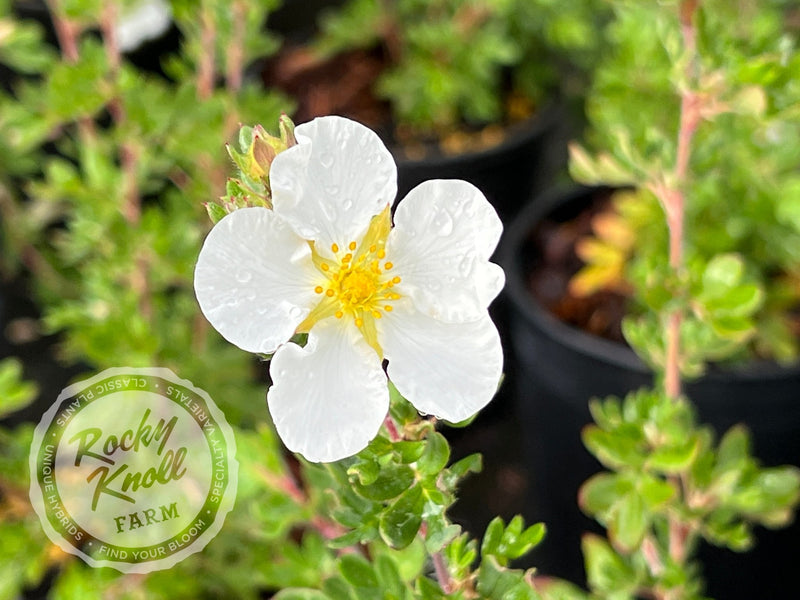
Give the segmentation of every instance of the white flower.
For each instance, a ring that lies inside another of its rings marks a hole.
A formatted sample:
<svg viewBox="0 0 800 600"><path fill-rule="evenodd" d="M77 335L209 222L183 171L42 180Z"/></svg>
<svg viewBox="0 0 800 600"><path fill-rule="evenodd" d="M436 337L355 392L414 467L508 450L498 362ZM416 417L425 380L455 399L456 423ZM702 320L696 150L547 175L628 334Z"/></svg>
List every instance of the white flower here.
<svg viewBox="0 0 800 600"><path fill-rule="evenodd" d="M456 423L473 415L492 399L502 371L502 347L487 308L505 283L502 268L488 261L503 230L497 214L477 188L460 180L431 180L418 186L398 205L392 228L390 208L396 193L396 167L390 154L374 132L355 122L339 117L324 117L296 127L297 145L277 155L270 172L274 209L244 208L227 215L212 229L201 251L195 273L195 291L204 315L227 340L249 352L273 354L270 371L274 383L268 394L268 406L278 433L288 448L315 462L329 462L353 455L365 447L377 433L387 413L389 401L386 375L418 410ZM288 341L296 333L309 332L305 347Z"/></svg>

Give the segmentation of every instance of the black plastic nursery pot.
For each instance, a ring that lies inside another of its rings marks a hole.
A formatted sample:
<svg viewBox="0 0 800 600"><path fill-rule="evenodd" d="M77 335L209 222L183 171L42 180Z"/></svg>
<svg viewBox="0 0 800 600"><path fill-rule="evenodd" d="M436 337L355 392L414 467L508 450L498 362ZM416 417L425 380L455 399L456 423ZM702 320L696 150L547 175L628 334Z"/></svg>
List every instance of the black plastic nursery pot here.
<svg viewBox="0 0 800 600"><path fill-rule="evenodd" d="M468 181L480 189L494 206L505 224L521 209L520 199L525 199L552 182L552 175L567 162L566 144L560 142L564 127L564 109L555 103L543 108L528 120L510 128L504 140L497 145L486 149L461 154L447 155L436 152L419 159L404 158L401 151L394 151L398 167L398 199L402 198L413 188L424 181L432 179L460 179Z"/></svg>
<svg viewBox="0 0 800 600"><path fill-rule="evenodd" d="M582 447L580 430L591 421L588 399L610 395L624 396L627 392L652 384L652 374L627 346L596 337L563 323L544 309L529 292L527 280L531 265L531 232L545 218L566 222L578 214L589 202L597 190L581 188L547 194L532 201L509 227L500 254L507 278L505 293L510 306L511 372L516 405L525 433L525 451L531 479L527 519L547 522L548 536L530 561L541 572L584 583L580 538L585 531L600 531L597 524L581 513L576 503L579 485L603 467ZM754 453L764 465L800 464L800 369L762 363L735 370L711 369L706 376L685 386L685 391L695 404L700 422L710 424L719 435L737 423L745 423L752 433ZM756 548L747 553L738 553L704 545L699 556L707 583L706 596L725 600L796 597L797 556L800 551L800 523L796 522L788 528L775 531L758 528Z"/></svg>

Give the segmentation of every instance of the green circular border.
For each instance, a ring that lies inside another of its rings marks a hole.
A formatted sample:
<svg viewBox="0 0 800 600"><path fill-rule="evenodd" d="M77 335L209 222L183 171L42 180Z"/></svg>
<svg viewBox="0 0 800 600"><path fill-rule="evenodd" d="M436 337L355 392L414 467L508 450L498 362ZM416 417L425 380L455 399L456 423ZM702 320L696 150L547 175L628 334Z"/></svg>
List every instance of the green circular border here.
<svg viewBox="0 0 800 600"><path fill-rule="evenodd" d="M185 386L156 375L136 374L128 377L147 380L147 387L135 387L107 388L107 383L127 377L121 374L117 374L102 379L62 400L44 434L36 459L38 486L44 500L44 508L49 523L58 534L73 547L96 560L134 564L165 558L182 550L196 540L215 522L221 502L214 502L212 495L216 472L214 451L210 440L218 438L224 449L223 485L217 497L223 498L230 484L230 471L229 448L220 424L213 417L206 401L201 395ZM67 424L88 405L111 394L125 391L137 391L154 393L178 405L193 418L202 431L211 456L211 479L212 485L200 510L183 530L171 537L158 543L143 547L129 547L112 544L94 537L81 527L64 507L59 494L55 466L58 447ZM78 406L75 411L63 425L58 424L59 418L71 404L88 390L96 387L103 387L102 393L96 393ZM158 385L175 388L201 408L205 417L204 421L181 401L168 395ZM54 491L45 493L43 467L50 464L53 481ZM176 543L172 551L150 558L150 553L161 548L169 548L170 543ZM204 519L204 523L189 540L184 539L200 519ZM113 558L112 554L132 556L134 551L141 553L139 558L131 560ZM52 443L54 450L48 463L44 462L45 448ZM68 520L67 526L54 513L59 507ZM112 551L102 557L96 556L102 546ZM71 524L77 529L76 534L70 534L65 528ZM205 426L209 422L213 423L213 432L209 433ZM48 500L55 495L55 503ZM74 539L81 533L81 540ZM95 542L97 547L89 549Z"/></svg>

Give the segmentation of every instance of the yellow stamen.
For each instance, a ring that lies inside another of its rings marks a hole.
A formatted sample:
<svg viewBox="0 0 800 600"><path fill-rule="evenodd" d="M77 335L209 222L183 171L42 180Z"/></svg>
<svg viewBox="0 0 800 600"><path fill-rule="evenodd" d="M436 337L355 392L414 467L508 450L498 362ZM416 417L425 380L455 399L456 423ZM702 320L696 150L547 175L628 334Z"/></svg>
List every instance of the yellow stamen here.
<svg viewBox="0 0 800 600"><path fill-rule="evenodd" d="M298 327L298 332L309 332L315 323L323 319L333 317L340 319L347 315L357 327L366 342L383 359L383 351L379 343L376 321L393 310L392 302L402 297L390 289L401 280L399 276L389 277L384 273L394 267L391 261L382 262L386 255L384 246L391 230L391 212L388 204L381 213L372 218L366 232L361 240L348 242L344 254L340 257L338 244L332 244L330 248L336 258L331 258L327 253L324 257L317 252L313 241L309 242L313 263L325 277L325 281L313 288L316 294L324 294L319 303Z"/></svg>

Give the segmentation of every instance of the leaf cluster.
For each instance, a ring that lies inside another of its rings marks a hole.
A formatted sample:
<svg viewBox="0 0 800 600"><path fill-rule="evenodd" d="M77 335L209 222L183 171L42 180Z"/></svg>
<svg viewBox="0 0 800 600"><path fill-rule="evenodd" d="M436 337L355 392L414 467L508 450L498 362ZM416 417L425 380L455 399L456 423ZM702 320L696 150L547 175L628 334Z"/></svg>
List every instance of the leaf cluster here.
<svg viewBox="0 0 800 600"><path fill-rule="evenodd" d="M328 542L328 548L340 549L333 571L327 573L315 587L285 589L276 596L283 600L369 600L381 598L440 600L445 598L538 599L530 574L507 568L509 562L523 556L538 544L544 536L544 524L526 527L522 518L517 516L507 524L497 517L488 525L481 545L448 519L446 512L455 500L456 485L468 474L480 470L480 456L468 456L448 466L450 451L448 441L435 429L432 421L419 418L414 409L394 391L390 414L399 438L386 430L355 457L309 471L309 477L328 483L314 487L325 488L329 516L338 526L339 534Z"/></svg>
<svg viewBox="0 0 800 600"><path fill-rule="evenodd" d="M800 153L800 91L794 74L800 66L796 29L790 27L788 3L709 0L699 3L695 20L697 55L691 59L682 40L678 4L613 2L615 17L608 27L609 51L601 58L586 106L590 120L589 145L601 150L593 154L577 146L572 149L571 173L582 182L635 187L640 211L629 211L631 200L615 203L610 210L634 239L595 236L584 256L588 267L578 276L577 287L590 292L600 287L626 288L631 297L631 311L639 322L625 326L626 337L651 365L663 365L663 343L653 337L667 308L663 296L680 297L688 315L682 334L685 342L684 373L691 376L702 373L704 363L758 356L789 362L797 358L800 346L792 332L794 313L800 305L800 286L796 285L800 253L800 230L797 226L797 157ZM681 184L685 201L685 271L677 281L667 277L666 222L653 192L674 185L681 93L690 89L700 106L701 120L694 134L687 180ZM730 272L719 281L712 273L719 268ZM642 225L642 213L649 215L650 225Z"/></svg>
<svg viewBox="0 0 800 600"><path fill-rule="evenodd" d="M675 401L658 392L640 389L621 400L613 397L590 403L595 423L584 430L583 437L586 447L610 470L590 478L581 488L579 502L583 511L595 518L608 529L608 542L595 536L586 536L583 544L590 588L604 597L632 598L642 589L675 590L683 597L699 597L701 586L696 565L682 563L700 540L739 551L747 550L753 543L753 526L781 527L788 523L800 498L800 471L793 467L763 468L751 454L748 433L742 425L732 428L716 444L710 429L697 426L691 405L685 398Z"/></svg>
<svg viewBox="0 0 800 600"><path fill-rule="evenodd" d="M554 93L560 82L572 81L575 87L580 87L580 66L587 67L587 59L601 42L598 21L603 19L603 5L587 0L572 0L557 3L547 0L436 0L432 2L409 0L386 2L379 0L348 0L341 9L328 12L321 21L322 33L316 44L320 51L329 54L360 48L382 50L387 57L388 67L377 80L376 93L390 102L394 118L399 125L418 133L433 130L441 134L463 125L509 121L520 117Z"/></svg>

